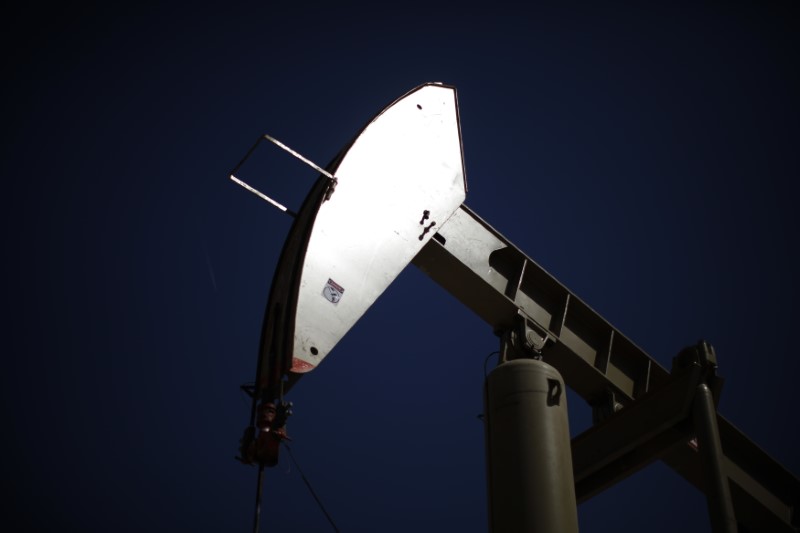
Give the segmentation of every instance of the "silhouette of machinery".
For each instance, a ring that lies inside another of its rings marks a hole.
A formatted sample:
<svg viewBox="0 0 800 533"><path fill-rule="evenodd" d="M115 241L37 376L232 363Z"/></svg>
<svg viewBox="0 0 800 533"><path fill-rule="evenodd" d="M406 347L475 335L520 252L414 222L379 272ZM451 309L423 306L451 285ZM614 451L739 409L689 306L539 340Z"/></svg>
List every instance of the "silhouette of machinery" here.
<svg viewBox="0 0 800 533"><path fill-rule="evenodd" d="M321 173L296 214L234 177L259 142L231 173L231 178L295 217L275 273L264 321L253 399L250 434L256 425L257 403L285 406L284 395L305 373L314 369L404 268L411 262L487 322L501 344L498 366L487 376L484 394L490 531L577 532L577 505L658 459L664 462L706 495L712 531L798 532L799 481L716 411L721 385L714 349L705 341L681 350L668 371L465 205L466 188L456 89L437 82L416 87L380 112L324 170L269 136L262 137L295 155ZM569 440L565 384L593 407L592 428Z"/></svg>

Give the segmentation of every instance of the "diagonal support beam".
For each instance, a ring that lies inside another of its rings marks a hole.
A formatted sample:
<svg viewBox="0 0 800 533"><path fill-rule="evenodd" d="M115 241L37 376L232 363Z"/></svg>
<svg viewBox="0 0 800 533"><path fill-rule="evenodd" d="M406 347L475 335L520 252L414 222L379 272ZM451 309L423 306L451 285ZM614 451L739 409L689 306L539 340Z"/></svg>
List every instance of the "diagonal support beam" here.
<svg viewBox="0 0 800 533"><path fill-rule="evenodd" d="M700 368L695 368L673 377L669 382L600 423L572 439L572 450L576 497L580 503L633 474L650 463L675 446L686 446L692 434L684 422L690 414L695 389L700 379Z"/></svg>

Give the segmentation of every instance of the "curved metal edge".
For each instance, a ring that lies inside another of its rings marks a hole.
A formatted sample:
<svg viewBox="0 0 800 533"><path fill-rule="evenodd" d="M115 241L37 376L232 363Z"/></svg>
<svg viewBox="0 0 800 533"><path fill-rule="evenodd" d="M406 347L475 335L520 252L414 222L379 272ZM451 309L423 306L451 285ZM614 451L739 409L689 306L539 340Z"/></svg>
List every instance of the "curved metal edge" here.
<svg viewBox="0 0 800 533"><path fill-rule="evenodd" d="M316 214L328 193L331 181L327 176L320 176L310 190L292 226L283 247L279 261L274 274L263 321L256 375L256 399L273 400L280 395L280 383L291 362L291 354L294 326L295 307L305 254Z"/></svg>

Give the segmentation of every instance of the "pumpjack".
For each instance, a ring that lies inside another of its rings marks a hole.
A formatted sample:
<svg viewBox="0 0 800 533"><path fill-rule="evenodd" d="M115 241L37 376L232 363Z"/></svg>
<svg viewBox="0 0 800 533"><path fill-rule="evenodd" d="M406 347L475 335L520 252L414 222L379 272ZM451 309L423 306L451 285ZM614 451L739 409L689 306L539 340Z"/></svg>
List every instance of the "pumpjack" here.
<svg viewBox="0 0 800 533"><path fill-rule="evenodd" d="M485 378L484 409L490 532L578 532L576 506L656 460L661 460L705 494L712 532L798 532L799 524L800 481L716 411L722 383L713 346L703 341L679 351L668 371L463 203L467 192L456 89L441 83L427 83L408 92L378 113L324 169L267 134L259 139L229 177L295 218L274 275L263 324L254 386L247 389L252 399L250 423L241 442L240 461L259 465L259 494L263 467L276 463L277 442L288 437L283 429L290 405L284 397L305 373L314 370L406 266L414 264L483 319L500 339L499 363ZM295 213L235 176L259 144L266 139L320 172L299 210ZM567 385L592 407L593 426L570 440L565 389Z"/></svg>

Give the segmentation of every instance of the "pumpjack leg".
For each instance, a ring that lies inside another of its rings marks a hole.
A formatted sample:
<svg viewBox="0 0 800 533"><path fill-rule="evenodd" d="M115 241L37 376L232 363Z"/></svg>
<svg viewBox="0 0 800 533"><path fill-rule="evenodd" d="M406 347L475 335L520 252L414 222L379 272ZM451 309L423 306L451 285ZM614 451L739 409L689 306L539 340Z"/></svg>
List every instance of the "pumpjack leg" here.
<svg viewBox="0 0 800 533"><path fill-rule="evenodd" d="M502 337L500 364L488 374L485 384L485 424L489 513L489 529L491 533L578 533L577 513L573 475L565 385L557 370L537 357L536 344L528 342L532 337L522 324L521 330Z"/></svg>
<svg viewBox="0 0 800 533"><path fill-rule="evenodd" d="M703 473L708 510L713 533L737 533L737 525L733 509L728 478L725 468L724 457L721 445L716 416L716 409L711 391L705 383L701 383L697 386L693 406L693 420Z"/></svg>

